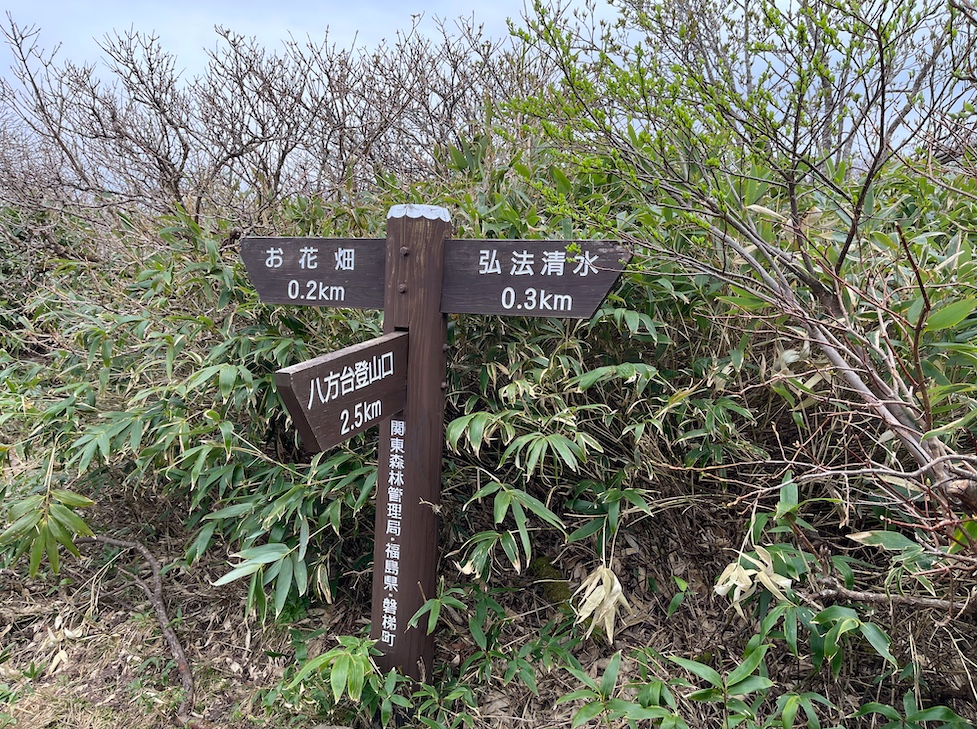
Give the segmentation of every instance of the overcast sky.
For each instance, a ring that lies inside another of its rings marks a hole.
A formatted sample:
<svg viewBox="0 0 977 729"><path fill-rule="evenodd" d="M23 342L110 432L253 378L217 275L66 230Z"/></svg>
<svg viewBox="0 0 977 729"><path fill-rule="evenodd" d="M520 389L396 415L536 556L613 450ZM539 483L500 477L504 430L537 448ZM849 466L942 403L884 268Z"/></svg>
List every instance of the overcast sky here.
<svg viewBox="0 0 977 729"><path fill-rule="evenodd" d="M37 26L40 30L40 46L49 50L61 43L58 59L79 62L95 62L102 56L97 42L110 32L130 30L158 34L163 49L172 53L189 77L202 72L206 64L204 49L213 49L218 43L214 28L218 24L246 36L255 36L268 48L279 48L282 40L288 38L322 40L328 27L330 41L348 47L356 39L361 46L373 47L383 38L392 39L398 30L410 30L413 14L423 14L422 30L432 32L434 17L453 19L474 14L476 21L484 24L488 35L499 36L506 34L506 17L519 18L523 14L524 0L310 0L168 0L15 0L5 0L2 7L20 27ZM5 74L10 64L9 54L4 45L0 58Z"/></svg>

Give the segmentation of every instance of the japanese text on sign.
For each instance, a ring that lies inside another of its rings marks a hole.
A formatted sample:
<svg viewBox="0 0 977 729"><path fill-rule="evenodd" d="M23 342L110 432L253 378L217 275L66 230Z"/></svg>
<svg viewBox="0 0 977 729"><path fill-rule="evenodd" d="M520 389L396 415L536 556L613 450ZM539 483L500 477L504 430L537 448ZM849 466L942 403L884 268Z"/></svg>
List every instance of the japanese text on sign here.
<svg viewBox="0 0 977 729"><path fill-rule="evenodd" d="M383 569L383 582L384 596L382 604L383 613L381 621L380 642L393 647L398 626L397 617L400 565L400 538L402 531L404 480L404 452L406 425L405 421L395 419L390 421L389 477L386 485L388 500L387 507Z"/></svg>
<svg viewBox="0 0 977 729"><path fill-rule="evenodd" d="M572 275L585 277L589 274L598 272L596 265L598 258L597 254L587 251L578 256L568 258L565 250L541 251L538 260L535 252L523 250L511 252L510 259L505 264L510 276L563 276L568 267L572 265ZM479 275L502 274L503 268L496 249L479 249Z"/></svg>
<svg viewBox="0 0 977 729"><path fill-rule="evenodd" d="M328 255L321 254L319 246L303 246L297 250L299 267L303 270L317 270L321 265L326 266L333 262L335 271L355 271L355 249L339 247L332 251L333 255L332 261L328 261ZM264 261L265 267L273 269L280 268L286 264L286 253L283 247L271 246L264 250L266 257Z"/></svg>
<svg viewBox="0 0 977 729"><path fill-rule="evenodd" d="M328 374L310 379L309 398L307 409L311 410L316 401L325 404L341 396L359 390L394 374L394 353L390 351L368 359L357 361L352 367L346 366L340 371L331 370Z"/></svg>

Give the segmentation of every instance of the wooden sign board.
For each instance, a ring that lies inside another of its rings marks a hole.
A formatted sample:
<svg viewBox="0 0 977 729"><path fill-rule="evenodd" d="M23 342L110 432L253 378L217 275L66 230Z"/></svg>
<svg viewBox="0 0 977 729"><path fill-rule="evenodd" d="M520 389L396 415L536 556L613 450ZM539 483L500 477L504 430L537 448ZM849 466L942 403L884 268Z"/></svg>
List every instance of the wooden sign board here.
<svg viewBox="0 0 977 729"><path fill-rule="evenodd" d="M450 241L450 214L443 207L398 204L388 213L387 240L253 238L242 241L243 258L261 299L265 303L384 309L384 336L277 372L274 379L305 444L322 451L379 422L380 429L371 634L381 651L376 663L384 673L396 666L418 680L431 675L434 653L433 636L408 621L437 590L438 532L445 399L448 313L574 318L591 318L632 256L619 244L605 241Z"/></svg>
<svg viewBox="0 0 977 729"><path fill-rule="evenodd" d="M265 303L331 307L382 309L384 301L384 277L386 254L385 240L302 238L267 238L255 237L242 240L242 258L261 301Z"/></svg>
<svg viewBox="0 0 977 729"><path fill-rule="evenodd" d="M408 333L402 331L385 335L278 371L275 375L276 385L307 449L314 451L322 451L340 444L358 433L403 410L406 402Z"/></svg>
<svg viewBox="0 0 977 729"><path fill-rule="evenodd" d="M441 312L567 318L589 318L594 314L631 257L631 253L617 243L606 241L560 241L460 240L445 242Z"/></svg>

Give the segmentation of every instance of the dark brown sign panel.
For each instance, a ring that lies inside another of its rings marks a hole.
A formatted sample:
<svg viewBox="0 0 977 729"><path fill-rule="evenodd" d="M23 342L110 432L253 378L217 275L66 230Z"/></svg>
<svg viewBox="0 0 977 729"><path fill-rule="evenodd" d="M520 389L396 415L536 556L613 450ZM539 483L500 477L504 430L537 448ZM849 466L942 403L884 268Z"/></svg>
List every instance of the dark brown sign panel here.
<svg viewBox="0 0 977 729"><path fill-rule="evenodd" d="M262 302L273 304L379 309L383 307L384 298L385 240L302 238L257 238L246 238L242 242L242 258Z"/></svg>
<svg viewBox="0 0 977 729"><path fill-rule="evenodd" d="M275 381L281 396L307 448L316 451L322 451L339 444L356 434L403 410L406 403L408 332L395 332L275 372Z"/></svg>
<svg viewBox="0 0 977 729"><path fill-rule="evenodd" d="M444 274L441 303L441 312L567 318L590 318L615 283L632 255L619 244L609 241L558 241L458 240L446 242L444 256Z"/></svg>

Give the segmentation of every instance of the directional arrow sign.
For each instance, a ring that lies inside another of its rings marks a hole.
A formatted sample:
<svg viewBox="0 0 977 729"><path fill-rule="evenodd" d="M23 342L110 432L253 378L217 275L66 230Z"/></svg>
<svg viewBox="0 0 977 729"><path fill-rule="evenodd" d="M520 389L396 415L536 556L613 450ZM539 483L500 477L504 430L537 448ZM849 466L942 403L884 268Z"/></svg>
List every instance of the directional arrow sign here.
<svg viewBox="0 0 977 729"><path fill-rule="evenodd" d="M631 253L617 243L606 241L557 241L458 240L445 242L441 312L570 318L588 318L592 316L631 258Z"/></svg>
<svg viewBox="0 0 977 729"><path fill-rule="evenodd" d="M383 308L386 241L380 240L304 238L247 238L242 241L242 257L262 303L378 309Z"/></svg>
<svg viewBox="0 0 977 729"><path fill-rule="evenodd" d="M356 434L403 410L406 403L408 332L395 332L275 372L275 381L279 392L307 448L317 451L322 451L339 444Z"/></svg>

